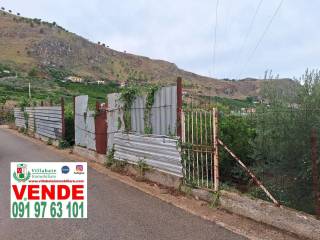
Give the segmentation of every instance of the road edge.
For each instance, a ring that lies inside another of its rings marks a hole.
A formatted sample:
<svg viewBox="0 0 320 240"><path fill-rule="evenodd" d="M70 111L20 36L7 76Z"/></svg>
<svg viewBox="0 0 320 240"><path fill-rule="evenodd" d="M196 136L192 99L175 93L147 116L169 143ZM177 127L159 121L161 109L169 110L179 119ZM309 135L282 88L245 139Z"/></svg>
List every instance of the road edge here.
<svg viewBox="0 0 320 240"><path fill-rule="evenodd" d="M156 184L152 184L145 182L136 181L129 176L114 172L106 168L101 164L72 153L72 149L57 149L56 147L49 145L42 141L23 134L13 129L2 129L18 137L23 138L35 144L44 146L49 150L54 152L72 161L80 161L87 162L90 167L98 172L132 187L174 206L203 219L214 223L234 233L253 240L274 239L286 239L290 240L299 239L286 232L282 232L275 228L255 221L235 214L229 213L223 210L216 208L209 208L209 204L207 202L192 198L191 196L184 196L182 195L176 196L167 191Z"/></svg>

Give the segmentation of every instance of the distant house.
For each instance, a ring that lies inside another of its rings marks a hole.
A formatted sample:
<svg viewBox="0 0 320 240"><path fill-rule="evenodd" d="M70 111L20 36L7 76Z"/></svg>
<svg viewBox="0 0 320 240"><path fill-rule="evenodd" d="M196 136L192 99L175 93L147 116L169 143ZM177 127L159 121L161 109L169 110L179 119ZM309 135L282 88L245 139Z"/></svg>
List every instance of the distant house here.
<svg viewBox="0 0 320 240"><path fill-rule="evenodd" d="M246 111L246 113L256 113L256 108L247 108Z"/></svg>
<svg viewBox="0 0 320 240"><path fill-rule="evenodd" d="M83 82L83 79L80 77L74 76L70 76L66 79L72 82L81 83Z"/></svg>
<svg viewBox="0 0 320 240"><path fill-rule="evenodd" d="M102 84L105 84L105 82L101 80L99 80L95 82L99 85Z"/></svg>
<svg viewBox="0 0 320 240"><path fill-rule="evenodd" d="M241 108L241 115L244 115L256 113L256 108Z"/></svg>
<svg viewBox="0 0 320 240"><path fill-rule="evenodd" d="M120 85L121 88L125 87L129 84L126 82L121 82Z"/></svg>

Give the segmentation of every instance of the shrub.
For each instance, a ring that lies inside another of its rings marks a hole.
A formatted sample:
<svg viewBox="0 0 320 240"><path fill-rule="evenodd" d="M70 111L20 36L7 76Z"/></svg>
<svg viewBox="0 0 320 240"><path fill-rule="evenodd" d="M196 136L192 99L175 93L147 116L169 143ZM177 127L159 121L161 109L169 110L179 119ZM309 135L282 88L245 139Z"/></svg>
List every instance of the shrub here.
<svg viewBox="0 0 320 240"><path fill-rule="evenodd" d="M38 73L37 69L36 68L32 68L28 73L28 76L31 77L37 77Z"/></svg>
<svg viewBox="0 0 320 240"><path fill-rule="evenodd" d="M72 112L65 111L65 140L68 144L70 146L74 145L74 139L75 135L74 128L74 117Z"/></svg>
<svg viewBox="0 0 320 240"><path fill-rule="evenodd" d="M110 167L115 163L114 156L115 151L114 147L114 145L110 151L109 149L106 160L104 164L106 167Z"/></svg>

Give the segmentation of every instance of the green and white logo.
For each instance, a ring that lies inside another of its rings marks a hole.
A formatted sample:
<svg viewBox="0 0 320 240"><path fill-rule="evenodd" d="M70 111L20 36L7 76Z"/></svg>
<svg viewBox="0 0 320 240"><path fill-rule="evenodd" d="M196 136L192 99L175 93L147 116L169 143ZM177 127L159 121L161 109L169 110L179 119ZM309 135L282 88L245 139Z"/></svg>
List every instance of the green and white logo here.
<svg viewBox="0 0 320 240"><path fill-rule="evenodd" d="M23 182L27 181L30 177L31 174L30 171L27 171L27 165L25 164L17 164L17 167L15 172L14 170L13 176L16 181Z"/></svg>

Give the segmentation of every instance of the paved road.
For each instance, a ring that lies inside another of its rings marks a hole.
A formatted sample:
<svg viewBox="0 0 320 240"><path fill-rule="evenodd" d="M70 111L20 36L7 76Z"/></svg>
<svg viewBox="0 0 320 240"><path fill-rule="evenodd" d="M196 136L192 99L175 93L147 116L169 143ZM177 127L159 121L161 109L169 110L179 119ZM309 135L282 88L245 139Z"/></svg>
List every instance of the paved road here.
<svg viewBox="0 0 320 240"><path fill-rule="evenodd" d="M0 240L9 240L30 239L34 240L43 239L57 239L61 240L70 239L97 239L101 240L106 239L150 239L154 240L161 239L185 239L183 240L194 239L199 240L204 239L225 240L244 239L244 238L214 224L214 223L203 220L171 205L163 202L142 192L110 178L90 168L88 171L88 219L82 220L76 220L62 219L58 220L42 219L13 220L9 218L9 213L10 209L9 202L9 174L11 161L69 161L49 150L12 134L5 130L0 129Z"/></svg>

